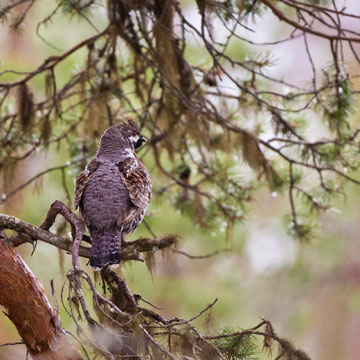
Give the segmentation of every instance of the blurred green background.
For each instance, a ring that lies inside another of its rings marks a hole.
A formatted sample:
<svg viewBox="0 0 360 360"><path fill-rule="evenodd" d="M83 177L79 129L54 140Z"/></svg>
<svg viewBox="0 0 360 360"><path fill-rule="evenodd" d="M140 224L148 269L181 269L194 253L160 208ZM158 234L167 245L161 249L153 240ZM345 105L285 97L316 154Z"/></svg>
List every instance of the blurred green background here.
<svg viewBox="0 0 360 360"><path fill-rule="evenodd" d="M159 197L152 201L146 220L154 233L159 236L168 233L176 233L182 238L178 248L194 255L203 255L222 248L232 248L232 252L224 252L210 258L193 260L174 253L158 254L156 270L153 278L143 263L128 263L121 271L131 290L152 303L165 308L160 312L166 317L190 318L218 298L213 311L217 328L230 324L238 329L254 326L264 317L272 322L278 334L289 339L298 347L302 348L314 359L324 360L357 359L360 353L360 262L359 258L360 206L358 201L359 187L349 184L346 198L339 198L334 211L320 217L321 225L313 239L308 243L300 243L288 237L283 226L283 216L289 207L287 196L262 189L256 194L251 211L244 222L235 226L229 240L225 240L225 227L217 230L205 231L194 225L190 219L173 209L167 197ZM34 5L21 32L13 33L5 26L0 27L0 71L11 68L20 71L29 71L38 66L46 57L58 54L57 50L51 48L35 35L36 24L54 7L51 2L40 2ZM39 226L53 200L66 200L61 185L61 172L55 171L47 175L18 194L0 208L1 212L17 216L23 220ZM49 280L54 279L58 298L65 277L61 270L57 249L39 242L33 255L31 245L23 245L18 250L43 285L51 303L55 303L50 294ZM41 34L63 51L95 32L89 24L76 18L70 22L66 16L57 16L51 25L41 28ZM13 182L14 187L41 171L53 166L65 164L68 160L68 149L50 149L45 153L37 153L25 162L17 169ZM80 50L56 69L58 78L68 79L74 69L83 61L84 53ZM19 341L16 330L5 314L0 315L0 343ZM22 345L0 348L0 359L25 359L25 350ZM306 80L307 68L294 72L294 66L298 66L302 59L286 58L285 72L293 73L296 81ZM162 179L156 171L149 157L145 156L144 161L151 173L154 186L162 186ZM92 19L98 28L103 29L106 23L104 11L100 6L98 12ZM35 95L41 97L43 90L43 80L40 75L31 82ZM250 50L235 42L230 50L242 58ZM62 325L69 331L75 330L65 312L61 309ZM129 239L150 235L143 223ZM201 52L194 45L186 56L203 61ZM72 178L77 175L69 172L67 178L69 188L73 190ZM273 33L281 34L282 26L273 22ZM65 255L65 271L70 268L70 255ZM204 327L205 317L201 317L195 322L198 327ZM2 82L12 80L15 76L8 74L0 78ZM279 57L287 50L279 49ZM259 355L259 359L266 359L267 355ZM316 60L326 62L326 52L323 59ZM352 4L356 7L356 0L352 0Z"/></svg>

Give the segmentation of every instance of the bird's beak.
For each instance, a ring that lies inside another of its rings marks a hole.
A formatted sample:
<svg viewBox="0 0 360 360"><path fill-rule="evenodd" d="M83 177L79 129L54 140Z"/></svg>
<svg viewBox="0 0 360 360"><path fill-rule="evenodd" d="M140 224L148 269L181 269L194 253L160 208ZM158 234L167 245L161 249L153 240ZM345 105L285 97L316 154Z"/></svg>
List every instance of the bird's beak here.
<svg viewBox="0 0 360 360"><path fill-rule="evenodd" d="M140 135L138 140L137 141L135 145L134 143L134 148L137 149L141 147L144 142L146 142L146 138L144 136Z"/></svg>

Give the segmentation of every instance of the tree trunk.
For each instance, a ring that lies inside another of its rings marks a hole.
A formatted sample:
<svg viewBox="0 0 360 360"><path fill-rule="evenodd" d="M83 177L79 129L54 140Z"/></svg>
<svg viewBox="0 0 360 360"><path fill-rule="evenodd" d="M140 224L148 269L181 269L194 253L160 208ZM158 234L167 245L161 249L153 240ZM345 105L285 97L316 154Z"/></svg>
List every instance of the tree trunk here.
<svg viewBox="0 0 360 360"><path fill-rule="evenodd" d="M82 358L78 351L68 342L65 331L62 329L59 317L54 312L39 282L23 260L12 247L4 245L0 239L0 304L4 307L9 318L14 323L32 358L36 360L80 360Z"/></svg>

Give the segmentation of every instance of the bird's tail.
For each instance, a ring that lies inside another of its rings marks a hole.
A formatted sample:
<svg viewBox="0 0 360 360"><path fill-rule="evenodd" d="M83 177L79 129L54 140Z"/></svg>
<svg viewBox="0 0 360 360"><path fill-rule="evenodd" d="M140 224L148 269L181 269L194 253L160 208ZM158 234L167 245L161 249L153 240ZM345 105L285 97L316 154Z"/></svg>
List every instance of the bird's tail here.
<svg viewBox="0 0 360 360"><path fill-rule="evenodd" d="M117 229L103 230L94 230L90 229L90 233L92 241L90 264L94 271L98 271L106 265L113 265L115 268L120 262L120 258L122 238L122 233Z"/></svg>

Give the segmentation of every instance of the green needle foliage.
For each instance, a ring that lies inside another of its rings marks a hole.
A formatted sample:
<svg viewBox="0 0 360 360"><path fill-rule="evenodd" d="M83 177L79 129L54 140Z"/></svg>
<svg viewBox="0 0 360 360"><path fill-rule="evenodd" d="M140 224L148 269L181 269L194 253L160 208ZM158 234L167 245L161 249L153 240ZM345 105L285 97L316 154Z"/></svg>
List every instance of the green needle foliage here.
<svg viewBox="0 0 360 360"><path fill-rule="evenodd" d="M247 335L243 335L243 336L224 338L217 340L217 345L224 355L226 359L231 360L255 360L259 358L255 355L259 354L256 343L255 337ZM231 334L237 331L232 327L228 326L219 330L218 334L222 335Z"/></svg>

